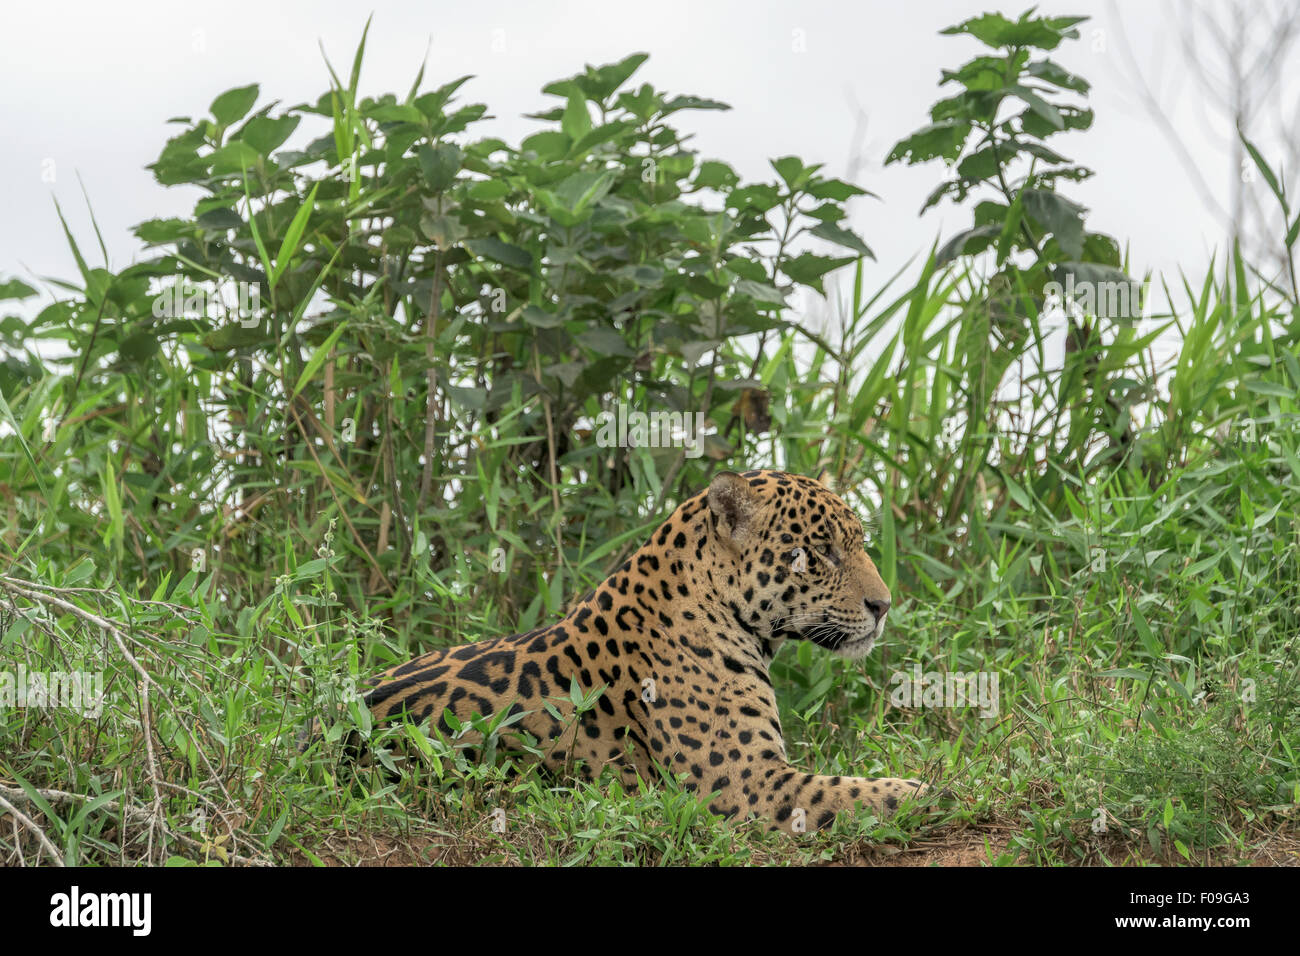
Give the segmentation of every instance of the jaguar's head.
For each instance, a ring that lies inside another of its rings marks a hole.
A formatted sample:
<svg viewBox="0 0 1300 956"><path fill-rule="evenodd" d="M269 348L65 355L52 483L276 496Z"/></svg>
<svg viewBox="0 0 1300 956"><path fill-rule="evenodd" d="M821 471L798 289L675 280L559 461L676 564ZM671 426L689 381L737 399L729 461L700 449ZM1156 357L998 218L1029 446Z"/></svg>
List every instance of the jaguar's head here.
<svg viewBox="0 0 1300 956"><path fill-rule="evenodd" d="M707 493L714 558L726 567L718 581L730 611L748 628L768 639L804 639L850 659L866 655L882 633L892 596L864 548L863 523L843 501L818 480L774 471L756 471L743 474L721 472L713 478Z"/></svg>

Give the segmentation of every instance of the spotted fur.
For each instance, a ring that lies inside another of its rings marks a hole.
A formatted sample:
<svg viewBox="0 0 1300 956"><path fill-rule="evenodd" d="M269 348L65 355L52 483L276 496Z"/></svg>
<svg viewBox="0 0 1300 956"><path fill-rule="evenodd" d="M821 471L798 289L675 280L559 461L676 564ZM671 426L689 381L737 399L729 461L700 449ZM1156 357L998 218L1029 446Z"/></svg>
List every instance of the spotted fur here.
<svg viewBox="0 0 1300 956"><path fill-rule="evenodd" d="M884 814L925 787L916 780L813 775L789 764L769 672L771 658L786 639L806 640L851 659L867 653L884 628L891 595L863 547L862 524L844 502L817 480L773 471L718 474L706 490L686 500L637 552L557 623L534 631L426 653L379 676L365 698L378 721L431 719L446 734L445 709L464 722L474 713L486 716L506 711L523 715L516 725L540 742L549 769L571 769L589 779L611 763L627 783L656 777L656 768L687 773L686 786L713 795L711 809L728 816L763 816L778 826L824 827L860 802ZM575 718L569 692L574 677L587 694L604 685L596 706ZM558 720L543 704L549 699L561 716Z"/></svg>

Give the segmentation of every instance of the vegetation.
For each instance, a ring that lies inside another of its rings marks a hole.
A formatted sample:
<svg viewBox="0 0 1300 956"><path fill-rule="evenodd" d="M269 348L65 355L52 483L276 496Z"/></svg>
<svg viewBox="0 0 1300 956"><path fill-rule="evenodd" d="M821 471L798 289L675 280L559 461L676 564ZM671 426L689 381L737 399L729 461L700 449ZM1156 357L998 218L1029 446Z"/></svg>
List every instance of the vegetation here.
<svg viewBox="0 0 1300 956"><path fill-rule="evenodd" d="M1025 863L1294 860L1300 784L1300 630L1293 596L1300 584L1300 311L1293 272L1265 275L1234 253L1202 279L1156 277L1120 310L1058 292L1129 288L1120 243L1085 229L1085 211L1057 189L1090 175L1055 150L1091 125L1086 83L1049 59L1082 18L988 15L952 27L988 50L942 78L949 95L889 159L945 167L932 199L971 205L972 226L880 289L868 289L861 260L872 252L846 225L846 204L864 191L792 156L774 160L772 180L745 184L725 162L700 157L673 124L675 113L727 107L634 82L643 54L547 85L539 130L516 145L473 135L487 108L458 101L465 77L426 92L423 68L405 96L359 94L364 36L349 74L311 104L260 107L256 84L221 94L204 117L184 119L152 168L159 183L200 189L193 215L137 227L150 256L118 272L93 265L69 230L79 276L35 316L0 320L0 674L102 674L103 713L0 701L0 861L88 863L385 861L722 864L833 860ZM671 508L721 467L820 472L875 524L868 547L897 597L885 643L865 662L844 662L804 646L784 648L773 667L793 759L817 772L927 776L951 789L956 802L883 821L868 816L798 838L716 820L670 778L627 792L608 778L591 785L547 779L495 756L493 714L482 753L414 727L373 729L355 694L361 680L421 649L527 628L551 618L623 560ZM603 446L599 416L619 409L704 415L700 448ZM898 675L919 672L997 679L995 709L896 704ZM816 330L789 303L797 288L825 292L837 268L852 280L830 327ZM373 738L381 768L340 771L341 737L353 728ZM1293 253L1300 217L1265 158L1245 144L1283 210ZM317 714L329 716L325 743L300 754L297 731ZM0 283L0 299L23 300L37 292L18 279Z"/></svg>

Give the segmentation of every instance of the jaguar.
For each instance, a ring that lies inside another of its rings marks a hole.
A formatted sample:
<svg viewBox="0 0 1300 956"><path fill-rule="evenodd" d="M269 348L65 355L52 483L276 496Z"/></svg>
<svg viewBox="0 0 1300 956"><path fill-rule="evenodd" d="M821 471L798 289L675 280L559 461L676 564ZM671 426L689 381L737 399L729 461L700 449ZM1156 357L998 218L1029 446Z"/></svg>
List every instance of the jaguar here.
<svg viewBox="0 0 1300 956"><path fill-rule="evenodd" d="M710 797L710 810L730 818L763 817L771 827L823 828L861 804L884 816L928 788L919 780L878 777L832 776L802 772L789 762L769 667L785 641L805 641L845 658L861 658L881 638L892 596L865 549L861 519L822 480L771 470L716 473L707 488L684 501L639 550L553 624L523 633L430 651L372 678L364 698L377 722L430 721L444 735L479 716L506 715L500 748L520 750L524 730L548 769L594 779L608 764L629 786L667 772L684 777L684 787ZM589 700L574 700L575 685Z"/></svg>

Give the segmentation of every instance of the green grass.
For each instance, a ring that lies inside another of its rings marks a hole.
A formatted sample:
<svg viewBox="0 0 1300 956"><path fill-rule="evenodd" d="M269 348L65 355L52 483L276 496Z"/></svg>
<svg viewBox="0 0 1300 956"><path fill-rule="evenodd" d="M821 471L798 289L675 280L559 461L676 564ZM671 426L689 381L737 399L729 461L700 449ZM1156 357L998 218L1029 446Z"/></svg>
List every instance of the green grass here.
<svg viewBox="0 0 1300 956"><path fill-rule="evenodd" d="M889 820L840 821L828 834L782 834L716 820L670 779L627 794L613 781L577 784L483 762L456 742L432 741L413 730L374 731L384 763L402 772L399 784L373 770L338 776L339 738L348 727L371 728L353 693L362 679L426 645L419 615L357 614L339 596L349 569L327 521L315 549L256 603L234 609L215 570L161 581L145 596L94 586L102 553L70 563L33 560L28 574L0 577L0 630L6 670L103 669L111 701L98 723L58 710L11 710L5 716L0 795L38 817L51 844L67 862L118 863L180 859L572 864L892 862L1083 863L1289 861L1296 859L1295 814L1300 795L1300 641L1293 595L1300 584L1300 433L1288 399L1246 383L1238 401L1254 402L1252 441L1223 435L1212 418L1162 471L1111 469L1081 478L1039 467L989 469L968 526L955 533L941 518L894 504L896 605L885 640L865 662L846 663L807 646L784 648L773 666L793 761L813 772L921 776L948 788L955 799ZM975 707L894 707L891 677L918 665L926 672L998 675L998 714L982 717ZM513 629L509 611L474 599L474 570L455 567L422 581L466 639ZM907 447L910 486L939 481L947 450L914 442ZM320 747L304 756L295 749L298 729L319 713L342 715ZM43 852L30 831L0 832L1 858L37 862ZM527 580L518 585L526 623L562 610L542 577L530 603ZM569 554L579 578L593 580L612 549L589 540ZM785 409L787 442L823 411L791 400ZM140 671L149 673L153 753L143 746ZM584 514L585 488L556 488L567 513ZM899 392L917 359L903 355L886 379ZM1136 448L1169 433L1167 419L1142 429ZM505 833L493 832L496 809L505 811ZM391 755L381 743L388 737L406 737Z"/></svg>

